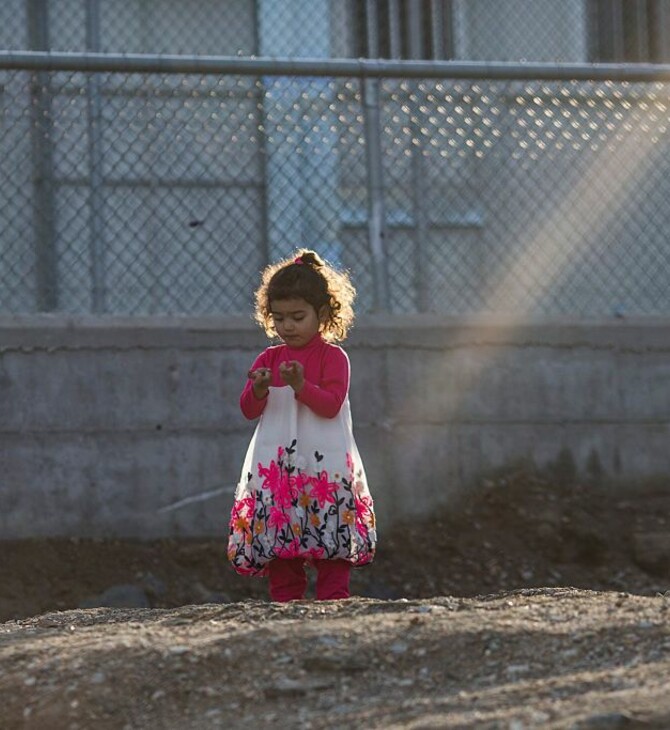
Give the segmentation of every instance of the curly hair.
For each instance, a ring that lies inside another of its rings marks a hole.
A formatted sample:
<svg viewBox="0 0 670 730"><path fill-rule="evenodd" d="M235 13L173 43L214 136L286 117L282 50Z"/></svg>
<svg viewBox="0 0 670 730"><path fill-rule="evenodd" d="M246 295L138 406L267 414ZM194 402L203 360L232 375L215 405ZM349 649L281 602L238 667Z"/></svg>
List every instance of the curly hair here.
<svg viewBox="0 0 670 730"><path fill-rule="evenodd" d="M316 252L306 249L298 251L291 257L266 267L262 274L261 283L255 294L255 319L270 337L277 337L271 312L271 301L301 298L312 305L318 316L325 305L325 314L321 322L320 331L323 338L327 341L335 342L344 340L354 320L353 302L357 294L347 272L338 271L320 257Z"/></svg>

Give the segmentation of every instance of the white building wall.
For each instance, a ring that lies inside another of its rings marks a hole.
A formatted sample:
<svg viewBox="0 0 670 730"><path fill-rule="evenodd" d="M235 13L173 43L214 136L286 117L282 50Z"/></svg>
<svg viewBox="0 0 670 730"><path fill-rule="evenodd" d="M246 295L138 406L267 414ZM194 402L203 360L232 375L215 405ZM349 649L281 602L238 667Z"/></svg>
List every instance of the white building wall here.
<svg viewBox="0 0 670 730"><path fill-rule="evenodd" d="M269 258L273 260L289 254L298 247L316 248L337 263L341 257L336 223L338 188L337 184L339 163L336 147L337 134L333 131L337 121L332 106L336 90L328 78L265 77L264 124L266 132L266 179ZM291 58L331 58L331 25L330 0L260 0L259 7L260 51L263 56Z"/></svg>
<svg viewBox="0 0 670 730"><path fill-rule="evenodd" d="M555 62L582 62L587 61L586 0L454 0L455 42L455 59L477 60Z"/></svg>

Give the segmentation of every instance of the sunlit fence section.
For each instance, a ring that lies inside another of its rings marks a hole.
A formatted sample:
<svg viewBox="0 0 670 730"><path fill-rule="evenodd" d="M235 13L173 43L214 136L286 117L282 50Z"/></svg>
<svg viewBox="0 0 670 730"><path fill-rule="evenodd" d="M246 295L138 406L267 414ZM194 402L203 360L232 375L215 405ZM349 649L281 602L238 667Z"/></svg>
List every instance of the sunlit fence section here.
<svg viewBox="0 0 670 730"><path fill-rule="evenodd" d="M213 314L249 312L256 275L265 263L300 246L316 247L333 262L352 270L359 292L359 311L605 316L669 314L670 310L670 88L668 67L610 67L559 67L519 65L436 62L295 61L182 57L0 53L0 311L130 314Z"/></svg>
<svg viewBox="0 0 670 730"><path fill-rule="evenodd" d="M469 81L437 81L383 83L383 132L385 195L388 225L388 248L393 307L409 311L477 312L492 311L594 315L670 311L669 178L668 85L611 82Z"/></svg>

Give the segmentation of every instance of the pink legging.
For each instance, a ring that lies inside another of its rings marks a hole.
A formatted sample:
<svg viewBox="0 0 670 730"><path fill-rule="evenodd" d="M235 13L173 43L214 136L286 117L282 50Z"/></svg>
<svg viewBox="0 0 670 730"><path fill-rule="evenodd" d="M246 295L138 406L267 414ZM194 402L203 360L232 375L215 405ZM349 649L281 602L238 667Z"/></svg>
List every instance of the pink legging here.
<svg viewBox="0 0 670 730"><path fill-rule="evenodd" d="M274 559L269 564L269 586L270 596L273 601L282 602L303 599L307 586L307 577L305 573L305 561L301 558L294 559ZM317 570L316 595L317 600L332 600L350 597L349 584L351 564L347 561L340 559L336 560L314 560L313 563Z"/></svg>

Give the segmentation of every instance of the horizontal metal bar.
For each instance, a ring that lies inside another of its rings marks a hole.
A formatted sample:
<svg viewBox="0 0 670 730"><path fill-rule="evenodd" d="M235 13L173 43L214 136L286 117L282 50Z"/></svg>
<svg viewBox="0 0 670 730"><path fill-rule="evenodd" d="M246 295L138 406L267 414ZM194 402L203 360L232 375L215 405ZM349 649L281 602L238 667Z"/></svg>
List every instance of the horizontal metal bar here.
<svg viewBox="0 0 670 730"><path fill-rule="evenodd" d="M155 177L150 179L144 178L127 179L109 178L103 180L101 185L106 188L150 188L163 190L167 188L190 189L203 189L220 190L232 189L236 190L245 189L263 189L264 181L244 180L209 180L203 179L193 180ZM87 187L91 184L89 178L57 177L54 182L64 187Z"/></svg>
<svg viewBox="0 0 670 730"><path fill-rule="evenodd" d="M142 85L129 88L125 82L121 85L107 85L101 84L101 96L110 99L181 99L198 101L203 99L230 100L247 100L251 98L260 101L263 97L262 88L250 81L249 86L240 88L228 88L218 85L214 79L211 86L194 88L166 88L156 85L152 88L147 88L146 81L141 81ZM77 85L68 80L53 82L51 85L52 93L75 98L81 97L82 89L84 89L86 80L82 79L81 83Z"/></svg>
<svg viewBox="0 0 670 730"><path fill-rule="evenodd" d="M96 72L221 75L303 76L377 78L424 78L527 80L548 80L637 81L641 82L670 81L670 64L647 64L613 63L602 64L451 61L405 61L374 59L329 59L251 58L208 56L31 52L0 51L0 70Z"/></svg>

